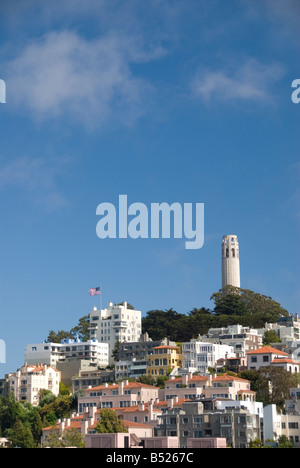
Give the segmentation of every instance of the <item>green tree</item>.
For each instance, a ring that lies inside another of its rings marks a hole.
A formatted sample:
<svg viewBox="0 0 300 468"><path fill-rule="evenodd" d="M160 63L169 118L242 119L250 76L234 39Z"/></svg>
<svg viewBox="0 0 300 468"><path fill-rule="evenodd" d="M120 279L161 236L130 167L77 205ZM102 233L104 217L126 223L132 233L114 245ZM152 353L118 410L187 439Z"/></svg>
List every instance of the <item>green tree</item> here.
<svg viewBox="0 0 300 468"><path fill-rule="evenodd" d="M43 445L44 448L48 447L51 448L62 448L63 446L60 433L54 428L52 428L48 434L46 440L44 440Z"/></svg>
<svg viewBox="0 0 300 468"><path fill-rule="evenodd" d="M278 442L278 448L294 448L294 446L293 442L290 441L287 436L283 435L279 437Z"/></svg>
<svg viewBox="0 0 300 468"><path fill-rule="evenodd" d="M90 329L89 331L90 325L89 317L88 315L80 318L77 326L76 326L70 330L70 333L74 338L78 337L81 341L85 342L89 340L90 338Z"/></svg>
<svg viewBox="0 0 300 468"><path fill-rule="evenodd" d="M147 375L146 374L139 377L138 377L137 381L144 384L149 385L155 386L155 378L154 380L153 376Z"/></svg>
<svg viewBox="0 0 300 468"><path fill-rule="evenodd" d="M120 432L125 433L129 432L126 426L123 422L122 420L118 419L117 414L114 410L108 409L102 409L100 412L100 420L96 427L96 432L101 433L118 433Z"/></svg>
<svg viewBox="0 0 300 468"><path fill-rule="evenodd" d="M63 447L71 447L84 448L85 445L81 435L76 429L72 428L65 431L64 432L61 441Z"/></svg>
<svg viewBox="0 0 300 468"><path fill-rule="evenodd" d="M72 339L74 338L72 334L70 332L62 330L60 330L57 332L50 330L47 339L46 338L45 342L51 343L62 343L60 342L64 339Z"/></svg>
<svg viewBox="0 0 300 468"><path fill-rule="evenodd" d="M258 371L259 381L256 399L264 403L264 405L270 404L274 404L283 411L285 402L289 397L290 388L297 386L297 376L281 368L269 366L264 368L260 368Z"/></svg>
<svg viewBox="0 0 300 468"><path fill-rule="evenodd" d="M34 441L36 446L38 446L40 443L42 435L42 426L43 428L42 421L40 415L38 411L34 411L34 412L31 423L31 430Z"/></svg>
<svg viewBox="0 0 300 468"><path fill-rule="evenodd" d="M10 441L12 447L25 448L35 448L36 446L30 427L28 423L24 423L23 424L21 420L17 420L13 425L11 429L6 429L5 435Z"/></svg>
<svg viewBox="0 0 300 468"><path fill-rule="evenodd" d="M258 438L250 442L249 447L250 448L262 448L263 446L262 441Z"/></svg>
<svg viewBox="0 0 300 468"><path fill-rule="evenodd" d="M118 360L118 354L120 347L121 343L118 339L115 343L114 348L112 351L111 356L115 359L113 360Z"/></svg>
<svg viewBox="0 0 300 468"><path fill-rule="evenodd" d="M265 345L269 345L273 343L277 343L281 342L281 340L275 330L268 330L264 333L263 340L263 344Z"/></svg>

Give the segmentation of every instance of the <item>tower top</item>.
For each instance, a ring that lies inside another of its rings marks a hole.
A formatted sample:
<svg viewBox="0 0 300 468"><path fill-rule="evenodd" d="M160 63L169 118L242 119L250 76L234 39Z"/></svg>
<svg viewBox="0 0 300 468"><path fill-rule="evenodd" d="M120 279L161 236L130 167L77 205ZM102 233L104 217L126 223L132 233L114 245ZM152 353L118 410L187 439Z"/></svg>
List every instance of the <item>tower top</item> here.
<svg viewBox="0 0 300 468"><path fill-rule="evenodd" d="M237 235L232 234L228 234L223 236L222 243L222 288L223 288L229 285L234 286L240 289L240 276L239 253L239 245Z"/></svg>

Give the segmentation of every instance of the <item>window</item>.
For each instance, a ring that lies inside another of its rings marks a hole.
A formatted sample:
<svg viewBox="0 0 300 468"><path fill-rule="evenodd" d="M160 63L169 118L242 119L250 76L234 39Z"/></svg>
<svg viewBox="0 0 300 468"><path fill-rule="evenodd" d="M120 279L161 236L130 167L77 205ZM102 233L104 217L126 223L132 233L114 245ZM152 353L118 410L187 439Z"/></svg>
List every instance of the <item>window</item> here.
<svg viewBox="0 0 300 468"><path fill-rule="evenodd" d="M296 422L289 422L288 427L289 425L289 429L298 429L298 423Z"/></svg>

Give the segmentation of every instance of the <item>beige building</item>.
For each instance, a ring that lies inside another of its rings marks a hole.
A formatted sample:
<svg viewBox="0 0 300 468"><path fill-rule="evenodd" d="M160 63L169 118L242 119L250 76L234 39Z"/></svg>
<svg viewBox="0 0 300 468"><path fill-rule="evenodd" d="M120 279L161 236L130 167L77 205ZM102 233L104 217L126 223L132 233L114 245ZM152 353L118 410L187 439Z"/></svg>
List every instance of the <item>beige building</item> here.
<svg viewBox="0 0 300 468"><path fill-rule="evenodd" d="M159 398L162 400L178 399L193 400L204 398L222 398L228 400L244 400L255 401L255 392L250 390L250 381L233 376L226 375L216 376L209 375L203 376L188 374L179 378L172 378L165 383L165 388L159 391Z"/></svg>
<svg viewBox="0 0 300 468"><path fill-rule="evenodd" d="M78 398L78 407L79 413L84 413L87 409L92 407L101 408L122 408L134 406L142 403L146 403L157 398L158 398L158 387L153 386L136 382L129 382L125 380L113 385L106 384L91 388L85 389L85 396Z"/></svg>
<svg viewBox="0 0 300 468"><path fill-rule="evenodd" d="M51 391L56 397L59 393L59 386L61 379L61 373L56 369L43 364L31 365L26 364L15 372L8 375L9 391L13 391L17 401L25 401L30 403L34 406L39 405L39 394L40 390L45 389Z"/></svg>

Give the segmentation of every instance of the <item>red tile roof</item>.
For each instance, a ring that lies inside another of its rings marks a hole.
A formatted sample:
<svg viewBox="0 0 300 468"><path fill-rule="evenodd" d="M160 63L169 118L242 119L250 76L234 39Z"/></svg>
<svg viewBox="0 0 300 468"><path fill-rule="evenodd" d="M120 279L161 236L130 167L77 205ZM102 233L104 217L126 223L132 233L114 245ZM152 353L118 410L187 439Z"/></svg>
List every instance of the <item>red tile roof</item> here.
<svg viewBox="0 0 300 468"><path fill-rule="evenodd" d="M254 350L247 352L247 354L278 354L285 355L287 356L288 354L284 352L270 346L264 346L264 347Z"/></svg>

